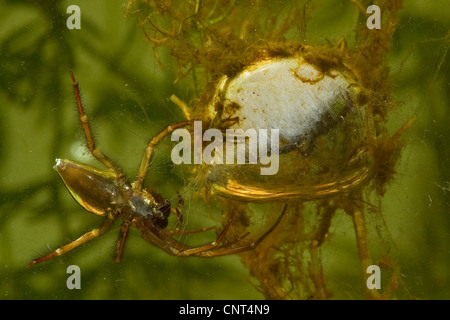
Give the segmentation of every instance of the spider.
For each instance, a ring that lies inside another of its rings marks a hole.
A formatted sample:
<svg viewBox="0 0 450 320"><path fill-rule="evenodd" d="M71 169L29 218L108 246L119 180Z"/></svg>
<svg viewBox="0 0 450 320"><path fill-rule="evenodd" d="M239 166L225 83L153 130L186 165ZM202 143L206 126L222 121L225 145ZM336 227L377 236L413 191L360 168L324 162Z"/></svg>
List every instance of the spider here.
<svg viewBox="0 0 450 320"><path fill-rule="evenodd" d="M127 235L130 227L135 227L140 231L144 239L172 255L181 256L189 256L210 257L243 252L254 248L277 227L287 210L287 204L283 208L282 212L273 225L254 241L244 244L239 243L247 234L229 242L223 243L224 238L231 225L233 214L231 214L225 226L213 242L195 247L189 246L173 238L173 234L182 234L207 231L215 227L186 231L181 231L183 198L178 194L178 208L172 208L169 200L150 189L143 187L144 182L155 146L166 136L179 127L189 125L192 120L170 125L153 138L149 143L145 151L136 180L130 183L125 176L121 169L110 160L97 148L90 129L88 118L84 111L80 97L78 85L72 72L70 72L74 90L79 116L89 150L94 157L108 169L99 169L69 160L57 159L54 168L60 175L69 191L78 203L87 210L104 218L103 222L100 227L87 232L77 239L59 248L47 255L32 261L27 267L31 266L63 254L105 233L114 223L118 217L122 218L122 223L114 261L120 263ZM175 229L168 229L168 219L171 213L177 214L177 224Z"/></svg>

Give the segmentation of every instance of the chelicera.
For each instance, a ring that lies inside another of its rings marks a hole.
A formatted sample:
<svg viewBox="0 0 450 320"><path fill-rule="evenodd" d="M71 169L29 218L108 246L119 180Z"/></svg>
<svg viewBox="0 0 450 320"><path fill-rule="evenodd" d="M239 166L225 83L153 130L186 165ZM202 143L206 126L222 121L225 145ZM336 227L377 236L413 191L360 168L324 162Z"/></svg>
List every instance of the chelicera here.
<svg viewBox="0 0 450 320"><path fill-rule="evenodd" d="M168 200L151 189L143 187L154 148L163 138L179 127L190 125L191 121L186 121L168 126L150 141L145 151L136 180L132 182L128 181L121 169L110 160L97 148L92 135L88 119L81 102L78 85L72 72L70 72L74 90L79 116L89 150L94 157L108 169L99 169L69 160L57 159L54 168L60 175L69 191L78 203L87 210L104 218L103 222L100 227L87 232L77 239L57 249L46 256L33 260L27 267L61 255L105 233L114 223L117 218L121 217L122 223L114 261L120 263L126 238L130 227L135 227L140 231L144 239L173 255L180 256L189 256L210 257L238 253L254 248L277 227L286 212L286 205L278 218L272 226L254 241L242 244L242 240L246 235L229 242L223 241L232 221L232 214L223 229L218 235L215 241L201 246L193 247L178 241L172 235L185 233L200 232L212 229L213 227L190 231L181 231L183 200L179 194L178 208L173 208ZM177 214L177 224L175 229L168 229L168 219L171 213Z"/></svg>

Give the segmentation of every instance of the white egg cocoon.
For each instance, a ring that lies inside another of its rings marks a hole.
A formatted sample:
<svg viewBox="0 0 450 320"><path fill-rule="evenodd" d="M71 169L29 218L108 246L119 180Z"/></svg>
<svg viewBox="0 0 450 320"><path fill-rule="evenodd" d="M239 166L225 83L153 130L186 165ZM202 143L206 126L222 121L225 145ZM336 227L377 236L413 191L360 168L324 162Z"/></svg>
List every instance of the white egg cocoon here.
<svg viewBox="0 0 450 320"><path fill-rule="evenodd" d="M293 57L262 61L249 67L232 79L224 77L219 84L217 97L221 97L224 106L221 118L239 118L239 122L229 128L239 128L245 130L250 128L257 129L279 129L280 140L290 143L294 143L310 134L321 120L323 116L329 114L335 118L338 111L333 109L338 100L342 103L349 95L349 82L344 74L335 70L331 70L326 74L322 73L318 68L307 62L301 57Z"/></svg>
<svg viewBox="0 0 450 320"><path fill-rule="evenodd" d="M207 187L213 193L243 201L271 201L283 199L302 199L307 200L334 195L343 192L347 192L360 184L367 177L368 169L364 113L365 107L359 104L360 87L357 79L353 72L342 64L319 61L320 66L307 61L301 55L263 60L248 66L233 77L224 76L218 81L214 94L207 105L207 116L211 121L210 127L225 128L224 132L238 131L243 132L252 131L273 133L279 140L270 138L258 140L268 144L266 150L258 143L258 150L250 148L254 140L244 133L248 160L257 153L257 164L225 164L204 166ZM237 149L227 144L223 150L230 148L234 153ZM262 172L262 169L276 169L267 174ZM265 159L262 151L270 150ZM279 144L272 149L275 142Z"/></svg>

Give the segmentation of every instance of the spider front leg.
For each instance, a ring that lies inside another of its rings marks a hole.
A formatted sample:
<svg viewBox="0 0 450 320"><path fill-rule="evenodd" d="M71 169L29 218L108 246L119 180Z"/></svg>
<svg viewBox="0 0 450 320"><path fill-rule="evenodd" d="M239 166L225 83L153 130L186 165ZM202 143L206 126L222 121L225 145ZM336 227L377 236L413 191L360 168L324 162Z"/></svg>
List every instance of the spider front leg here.
<svg viewBox="0 0 450 320"><path fill-rule="evenodd" d="M94 140L92 134L90 127L88 118L84 111L81 100L79 90L78 84L72 72L70 72L70 76L72 80L79 116L85 136L88 148L93 156L100 162L108 168L116 173L118 178L119 177L124 175L119 168L113 163L97 148Z"/></svg>
<svg viewBox="0 0 450 320"><path fill-rule="evenodd" d="M194 120L186 121L168 126L150 141L145 151L139 170L137 178L135 182L135 186L136 190L141 191L142 189L143 183L147 174L148 169L153 151L156 145L166 136L171 133L177 128L190 124Z"/></svg>

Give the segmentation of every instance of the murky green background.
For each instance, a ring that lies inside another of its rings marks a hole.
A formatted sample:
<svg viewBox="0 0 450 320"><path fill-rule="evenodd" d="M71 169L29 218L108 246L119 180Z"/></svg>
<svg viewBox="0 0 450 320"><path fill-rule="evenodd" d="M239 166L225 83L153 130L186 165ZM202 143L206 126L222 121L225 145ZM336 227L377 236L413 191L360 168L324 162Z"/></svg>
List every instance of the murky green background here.
<svg viewBox="0 0 450 320"><path fill-rule="evenodd" d="M52 167L57 157L95 164L86 148L75 107L69 70L73 71L80 84L83 100L99 147L132 177L136 175L143 151L150 137L169 124L183 120L183 115L168 98L172 94L189 98L193 89L173 84L176 72L172 58L161 53L167 69L162 71L155 63L151 47L145 40L135 15L124 17L126 1L0 1L0 299L259 299L263 297L248 281L248 272L241 264L238 255L209 259L173 257L145 242L135 229L129 236L122 264L116 265L112 260L120 225L116 224L107 234L61 257L29 269L24 268L32 259L46 254L100 224L101 218L88 213L75 202ZM405 0L389 60L393 77L394 99L401 105L390 117L392 132L415 114L418 120L405 137L407 142L398 169L398 173L383 200L383 210L394 247L392 255L401 263L402 297L450 299L450 196L450 142L450 65L449 60L450 0ZM362 290L352 226L349 217L336 217L330 242L333 262L325 259L324 263L332 277L330 285L338 298L360 298ZM312 1L317 7L308 23L309 39L317 42L353 36L356 9L349 1ZM158 148L146 183L175 202L177 189L182 191L185 179L182 172L170 163L170 143L166 141ZM188 226L211 226L219 221L220 209L193 201L186 210L193 213ZM66 9L71 3L81 7L81 30L68 30ZM70 290L66 288L67 267L74 264L81 268L81 290Z"/></svg>

